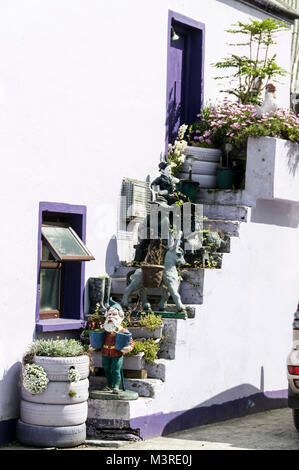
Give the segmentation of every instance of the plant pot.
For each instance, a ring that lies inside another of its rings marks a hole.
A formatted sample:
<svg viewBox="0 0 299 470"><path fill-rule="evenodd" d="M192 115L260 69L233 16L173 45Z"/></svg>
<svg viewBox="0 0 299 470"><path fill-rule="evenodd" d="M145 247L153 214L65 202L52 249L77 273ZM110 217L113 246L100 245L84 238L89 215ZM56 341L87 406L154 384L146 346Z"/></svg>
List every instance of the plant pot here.
<svg viewBox="0 0 299 470"><path fill-rule="evenodd" d="M161 285L163 274L165 267L160 265L142 265L141 267L143 286L151 288L158 287Z"/></svg>
<svg viewBox="0 0 299 470"><path fill-rule="evenodd" d="M131 333L121 332L116 332L115 339L115 349L120 351L121 350L129 345L132 335Z"/></svg>
<svg viewBox="0 0 299 470"><path fill-rule="evenodd" d="M133 339L140 338L144 338L148 339L149 338L160 339L162 336L163 325L161 325L161 326L152 331L147 329L148 328L139 326L133 327L128 327L132 335Z"/></svg>
<svg viewBox="0 0 299 470"><path fill-rule="evenodd" d="M86 439L86 423L74 426L64 426L60 427L54 426L42 426L23 423L21 420L18 420L17 425L16 433L18 441L26 445L30 445L40 447L58 447L64 448L77 446L84 443Z"/></svg>
<svg viewBox="0 0 299 470"><path fill-rule="evenodd" d="M179 186L179 190L191 200L191 202L195 202L195 197L197 192L198 186L198 182L197 182L190 180L181 180Z"/></svg>
<svg viewBox="0 0 299 470"><path fill-rule="evenodd" d="M103 347L105 336L105 331L89 331L90 344L93 348L97 349L101 349Z"/></svg>
<svg viewBox="0 0 299 470"><path fill-rule="evenodd" d="M145 365L144 352L141 352L136 355L128 356L130 357L124 356L123 368L127 370L140 370L145 368Z"/></svg>
<svg viewBox="0 0 299 470"><path fill-rule="evenodd" d="M233 187L235 174L233 169L229 168L219 168L217 171L217 187L220 189L230 189Z"/></svg>

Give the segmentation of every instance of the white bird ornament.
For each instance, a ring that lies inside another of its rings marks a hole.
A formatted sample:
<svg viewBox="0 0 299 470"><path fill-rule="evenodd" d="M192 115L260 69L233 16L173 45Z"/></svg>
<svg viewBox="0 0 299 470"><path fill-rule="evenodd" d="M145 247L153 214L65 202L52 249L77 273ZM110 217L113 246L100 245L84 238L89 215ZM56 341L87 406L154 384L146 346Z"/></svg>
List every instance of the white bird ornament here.
<svg viewBox="0 0 299 470"><path fill-rule="evenodd" d="M276 88L273 84L269 83L265 86L265 98L263 104L260 106L256 106L257 115L260 117L261 115L265 113L269 113L269 114L276 111L278 107L278 106L275 93L276 92Z"/></svg>

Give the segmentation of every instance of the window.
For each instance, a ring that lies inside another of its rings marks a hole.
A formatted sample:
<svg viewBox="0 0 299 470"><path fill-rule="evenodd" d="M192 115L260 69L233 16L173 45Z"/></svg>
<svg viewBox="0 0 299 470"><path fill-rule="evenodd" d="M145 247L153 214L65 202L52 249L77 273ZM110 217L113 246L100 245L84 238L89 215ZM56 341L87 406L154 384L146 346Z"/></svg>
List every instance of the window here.
<svg viewBox="0 0 299 470"><path fill-rule="evenodd" d="M84 262L95 259L84 243L85 235L86 208L82 206L74 206L62 204L46 203L40 203L39 253L37 301L36 321L38 331L54 331L58 329L65 329L82 328L84 324L83 298L84 290Z"/></svg>
<svg viewBox="0 0 299 470"><path fill-rule="evenodd" d="M169 142L173 143L181 124L190 124L195 121L203 103L203 78L204 56L204 40L205 28L203 24L174 12L169 11L168 39L167 89L167 111L166 134L166 149Z"/></svg>

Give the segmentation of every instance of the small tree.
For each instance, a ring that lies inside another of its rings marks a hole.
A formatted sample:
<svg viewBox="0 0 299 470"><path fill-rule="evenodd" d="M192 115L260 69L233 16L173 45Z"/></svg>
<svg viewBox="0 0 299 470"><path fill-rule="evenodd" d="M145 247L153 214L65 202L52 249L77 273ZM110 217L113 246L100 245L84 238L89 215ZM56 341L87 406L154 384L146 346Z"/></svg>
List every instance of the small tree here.
<svg viewBox="0 0 299 470"><path fill-rule="evenodd" d="M227 76L215 77L217 79L224 79L229 78L236 87L226 90L220 91L231 94L236 96L241 104L255 104L260 102L261 92L269 81L278 76L285 76L288 72L276 64L276 54L269 58L270 46L275 45L275 33L288 29L288 25L284 22L269 18L266 19L261 21L250 19L250 23L246 24L239 21L236 25L237 29L230 29L225 31L234 34L243 34L247 39L246 43L229 44L233 46L249 46L249 56L233 54L231 56L212 65L219 69L236 69L233 73Z"/></svg>

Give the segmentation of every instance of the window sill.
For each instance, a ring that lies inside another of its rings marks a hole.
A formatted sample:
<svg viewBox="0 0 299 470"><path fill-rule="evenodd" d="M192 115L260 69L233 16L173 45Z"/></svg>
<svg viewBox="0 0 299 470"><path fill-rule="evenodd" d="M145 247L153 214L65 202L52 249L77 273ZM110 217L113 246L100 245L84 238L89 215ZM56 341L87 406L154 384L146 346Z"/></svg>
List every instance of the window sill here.
<svg viewBox="0 0 299 470"><path fill-rule="evenodd" d="M86 324L86 321L82 320L71 319L61 318L52 318L54 319L49 319L39 320L36 324L36 331L39 332L49 332L65 330L73 330L85 328Z"/></svg>

